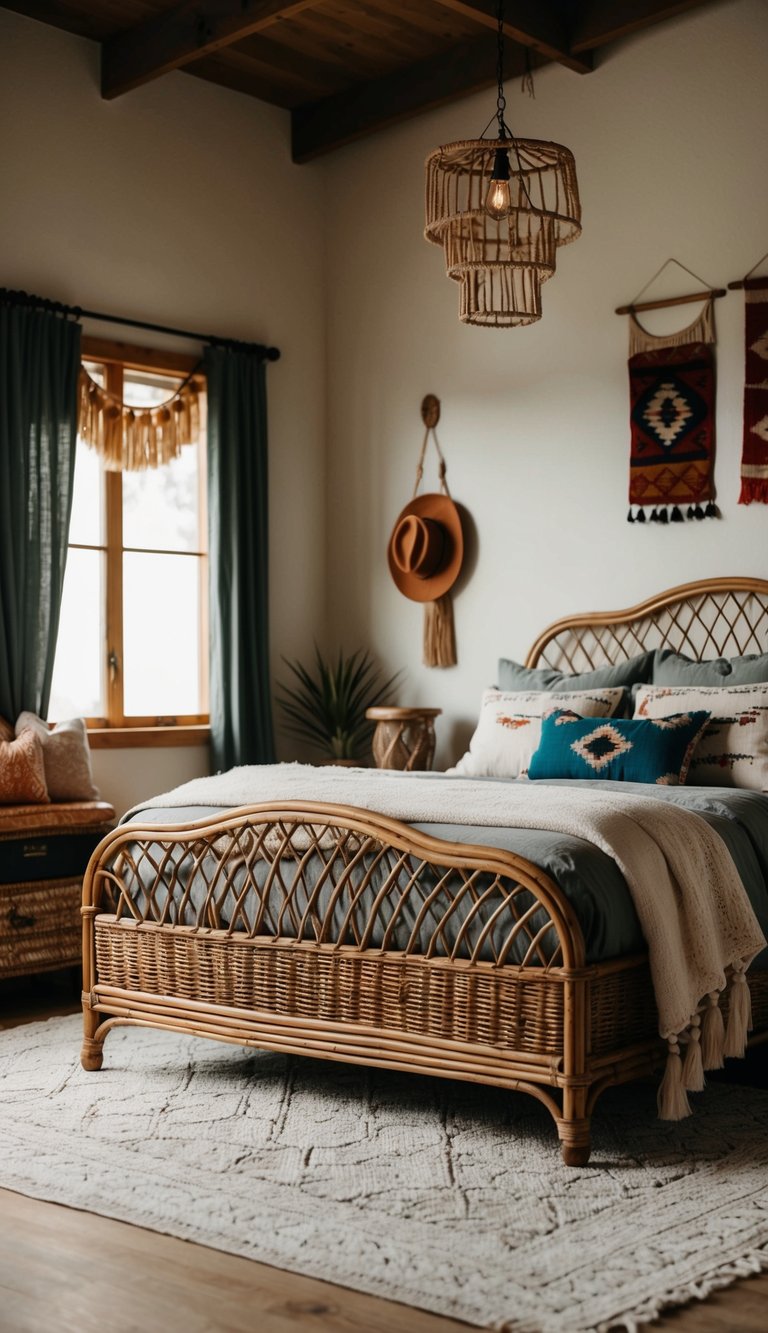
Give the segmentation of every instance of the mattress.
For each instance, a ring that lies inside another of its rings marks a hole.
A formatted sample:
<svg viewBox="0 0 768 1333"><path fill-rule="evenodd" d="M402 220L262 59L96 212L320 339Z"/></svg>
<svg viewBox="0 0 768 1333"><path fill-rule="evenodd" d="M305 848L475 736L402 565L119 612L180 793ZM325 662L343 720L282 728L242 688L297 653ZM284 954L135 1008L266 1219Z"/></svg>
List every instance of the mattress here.
<svg viewBox="0 0 768 1333"><path fill-rule="evenodd" d="M523 857L540 867L560 886L574 910L585 939L587 961L592 964L644 950L644 941L630 892L614 860L592 844L576 837L536 830L432 823L412 826L439 839L503 849ZM602 789L653 797L689 809L706 820L727 845L764 933L768 939L768 794L729 788L697 787L649 787L645 784L586 781L551 781L540 785L568 788ZM180 846L174 853L178 878L189 890L183 913L179 916L176 903L169 903L161 885L154 888L150 918L167 920L174 924L205 924L201 915L206 894L205 880L192 872L192 857ZM229 810L209 806L147 807L132 810L127 823L180 824L226 815ZM291 880L293 862L286 861L283 877L271 875L264 932L279 928L282 935L292 935L297 913L285 910L285 884ZM388 947L404 949L416 928L420 948L426 948L436 923L428 916L417 930L417 913L423 897L414 895L413 907L400 912ZM132 899L143 912L154 879L145 860L137 873L128 873L127 886ZM246 871L234 873L229 891L221 898L215 924L228 928ZM457 952L467 957L498 904L490 895ZM452 914L438 942L436 953L448 954L463 930L463 907ZM316 885L325 865L317 855L304 865L307 893ZM491 960L506 931L502 922L490 933L480 956ZM374 873L360 905L362 915L373 902L382 877ZM389 917L382 911L370 946L380 948ZM250 921L259 905L251 888L241 902ZM326 883L321 889L317 906L320 917L329 903L331 890ZM254 868L258 884L265 885L269 872L268 860ZM334 922L340 929L347 904L340 900L334 911ZM753 968L768 967L768 948L753 962ZM452 889L450 878L443 887L443 906ZM521 955L513 950L508 961L521 962ZM202 869L210 876L214 859ZM453 892L461 887L456 876ZM360 871L370 868L370 858ZM402 888L408 878L403 871Z"/></svg>

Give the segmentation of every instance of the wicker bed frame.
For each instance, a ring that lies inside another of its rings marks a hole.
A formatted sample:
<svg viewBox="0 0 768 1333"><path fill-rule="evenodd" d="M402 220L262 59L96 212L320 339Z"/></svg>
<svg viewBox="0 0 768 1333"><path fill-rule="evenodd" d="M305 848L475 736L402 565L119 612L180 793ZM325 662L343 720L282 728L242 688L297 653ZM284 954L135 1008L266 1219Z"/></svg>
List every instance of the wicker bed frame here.
<svg viewBox="0 0 768 1333"><path fill-rule="evenodd" d="M100 1069L104 1037L115 1024L145 1025L214 1038L234 1044L480 1082L528 1093L543 1103L555 1119L565 1164L581 1167L590 1157L590 1117L604 1088L652 1072L662 1054L646 955L586 966L584 936L559 885L533 864L509 852L437 840L389 818L353 807L287 804L243 808L190 825L129 824L106 835L89 864L83 892L84 1014L83 1067ZM532 647L527 663L577 671L620 661L650 647L668 646L697 658L768 650L768 581L737 577L708 580L671 589L627 611L571 617L549 626ZM323 857L335 898L348 904L341 929L317 911L317 894L303 878L309 856ZM768 1029L768 973L751 975L755 1036ZM204 878L205 900L190 925L172 924L191 910L186 875L192 866ZM499 895L492 932L485 925L472 951L461 948L490 893ZM421 924L405 950L392 949L393 930L406 905ZM285 903L278 915L251 870L260 860ZM467 916L454 946L448 949L443 930L460 899ZM127 889L139 870L152 884L137 906ZM361 907L374 865L384 880L372 906ZM306 838L306 854L282 856L296 833ZM365 856L368 869L351 879ZM426 945L424 921L433 923Z"/></svg>

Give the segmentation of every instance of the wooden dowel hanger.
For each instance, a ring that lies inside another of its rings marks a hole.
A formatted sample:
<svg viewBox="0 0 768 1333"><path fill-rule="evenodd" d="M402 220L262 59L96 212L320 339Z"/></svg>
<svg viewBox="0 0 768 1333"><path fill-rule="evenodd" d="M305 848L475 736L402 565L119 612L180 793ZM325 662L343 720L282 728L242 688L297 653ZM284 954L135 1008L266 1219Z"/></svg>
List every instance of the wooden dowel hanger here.
<svg viewBox="0 0 768 1333"><path fill-rule="evenodd" d="M659 298L642 302L637 299L649 288L670 264L674 264L698 282L704 281L674 257L669 257L630 303L616 308L615 313L621 315L659 309L724 297L727 289L707 287L704 283L704 290L691 293L683 296Z"/></svg>
<svg viewBox="0 0 768 1333"><path fill-rule="evenodd" d="M755 270L761 266L768 257L768 252L765 253L749 271L744 278L734 281L728 283L728 290L739 290L744 289L750 278L755 274Z"/></svg>
<svg viewBox="0 0 768 1333"><path fill-rule="evenodd" d="M706 289L700 292L696 292L681 296L658 299L640 303L634 303L617 307L614 313L621 315L676 306L684 304L703 301L712 298L720 298L726 295L726 288Z"/></svg>

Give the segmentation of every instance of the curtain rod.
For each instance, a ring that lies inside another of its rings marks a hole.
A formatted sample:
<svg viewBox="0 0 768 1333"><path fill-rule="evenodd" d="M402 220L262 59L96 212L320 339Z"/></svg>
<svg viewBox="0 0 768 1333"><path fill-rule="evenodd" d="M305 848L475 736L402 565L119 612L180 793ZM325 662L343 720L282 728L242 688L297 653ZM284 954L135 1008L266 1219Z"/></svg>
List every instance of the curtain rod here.
<svg viewBox="0 0 768 1333"><path fill-rule="evenodd" d="M76 319L85 318L187 339L234 350L246 351L264 360L275 361L280 358L280 349L266 345L174 328L144 321L120 317L64 304L11 289L0 288L0 303L12 305L25 305L55 313L72 316Z"/></svg>

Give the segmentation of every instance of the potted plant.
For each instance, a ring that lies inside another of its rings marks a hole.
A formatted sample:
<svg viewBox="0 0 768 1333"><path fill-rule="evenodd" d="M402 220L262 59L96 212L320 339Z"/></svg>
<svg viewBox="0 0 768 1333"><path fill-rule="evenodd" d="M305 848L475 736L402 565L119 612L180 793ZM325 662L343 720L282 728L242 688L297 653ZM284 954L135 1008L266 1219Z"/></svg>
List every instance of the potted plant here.
<svg viewBox="0 0 768 1333"><path fill-rule="evenodd" d="M299 662L283 658L297 683L278 685L277 701L286 719L285 728L290 734L307 742L332 762L348 764L360 760L368 749L373 728L365 715L367 709L385 702L388 694L399 678L399 672L382 682L380 669L368 651L360 649L350 655L339 652L335 661L324 657L315 645L315 661L311 671Z"/></svg>

